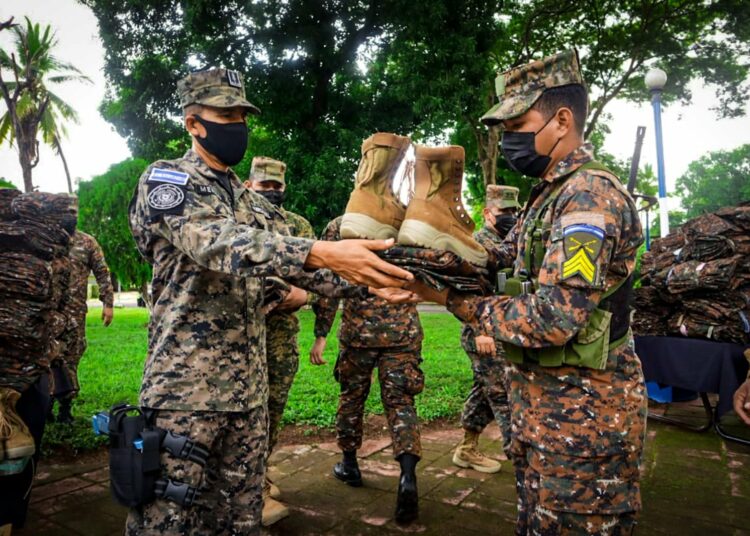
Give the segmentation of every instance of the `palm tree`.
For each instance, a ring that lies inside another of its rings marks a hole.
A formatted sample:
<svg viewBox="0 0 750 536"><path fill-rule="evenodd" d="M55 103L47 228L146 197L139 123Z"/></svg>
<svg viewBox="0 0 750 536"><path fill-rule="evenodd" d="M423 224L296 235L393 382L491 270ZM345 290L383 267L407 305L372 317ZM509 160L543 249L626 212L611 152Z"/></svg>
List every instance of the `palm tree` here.
<svg viewBox="0 0 750 536"><path fill-rule="evenodd" d="M23 173L25 192L33 191L32 170L39 162L39 142L37 138L40 131L43 142L53 147L62 159L68 183L68 189L72 194L72 183L60 142L67 134L64 121L79 122L75 110L52 91L49 85L67 82L92 82L71 64L59 60L52 52L58 42L49 24L43 28L26 18L26 27L4 23L0 28L13 27L15 52L10 53L0 49L0 91L6 106L5 112L0 118L0 145L4 142L15 143ZM13 80L4 80L3 71L12 74Z"/></svg>

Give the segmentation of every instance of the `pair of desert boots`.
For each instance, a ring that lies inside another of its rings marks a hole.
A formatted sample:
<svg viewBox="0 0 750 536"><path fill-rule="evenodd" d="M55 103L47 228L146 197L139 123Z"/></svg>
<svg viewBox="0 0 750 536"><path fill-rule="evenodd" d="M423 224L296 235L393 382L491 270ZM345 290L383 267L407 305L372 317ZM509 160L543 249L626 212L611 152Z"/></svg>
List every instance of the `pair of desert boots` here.
<svg viewBox="0 0 750 536"><path fill-rule="evenodd" d="M415 151L413 196L407 207L401 202L394 191L394 180L411 142L410 138L388 133L376 133L362 143L362 157L356 176L354 189L350 197L341 225L341 238L395 239L399 245L422 247L450 251L476 265L484 267L487 262L487 252L472 236L475 226L460 200L465 157L463 146L434 147L415 145Z"/></svg>

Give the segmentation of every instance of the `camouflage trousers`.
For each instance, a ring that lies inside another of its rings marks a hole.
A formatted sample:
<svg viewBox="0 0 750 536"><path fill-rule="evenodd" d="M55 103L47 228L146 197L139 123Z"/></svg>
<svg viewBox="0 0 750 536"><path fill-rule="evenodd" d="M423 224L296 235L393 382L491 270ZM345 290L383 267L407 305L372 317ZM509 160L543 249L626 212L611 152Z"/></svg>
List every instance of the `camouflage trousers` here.
<svg viewBox="0 0 750 536"><path fill-rule="evenodd" d="M342 451L358 450L362 444L364 407L371 387L373 372L377 366L382 401L386 414L393 445L393 454L397 459L401 454L408 453L421 457L421 445L418 419L413 398L424 389L424 376L420 366L421 360L421 346L383 348L341 347L334 371L334 376L340 384L340 395L336 421L337 443Z"/></svg>
<svg viewBox="0 0 750 536"><path fill-rule="evenodd" d="M462 335L462 345L471 361L473 376L473 383L472 388L464 404L461 419L462 426L466 430L481 434L486 427L494 418L500 427L503 443L503 447L507 455L510 444L510 410L508 405L506 362L500 350L496 356L484 356L477 353L470 330L465 329Z"/></svg>
<svg viewBox="0 0 750 536"><path fill-rule="evenodd" d="M87 346L85 325L86 315L85 311L69 318L67 327L60 337L61 347L61 353L60 358L54 361L51 366L52 372L50 386L51 394L57 401L71 400L77 397L80 390L80 386L78 378L78 367L82 356Z"/></svg>
<svg viewBox="0 0 750 536"><path fill-rule="evenodd" d="M517 535L550 535L569 534L628 535L633 532L641 505L639 478L645 428L646 401L640 363L631 348L611 352L606 371L567 366L547 368L532 364L508 364L508 373L512 431L510 454L515 468L518 503Z"/></svg>
<svg viewBox="0 0 750 536"><path fill-rule="evenodd" d="M127 519L126 534L130 536L141 535L156 535L261 534L262 491L267 433L267 413L265 407L259 407L246 412L198 412L163 410L157 411L156 426L186 436L208 447L211 454L205 468L191 461L172 457L164 451L161 455L162 473L165 477L202 489L200 503L188 508L160 499L138 509L131 509Z"/></svg>
<svg viewBox="0 0 750 536"><path fill-rule="evenodd" d="M286 321L278 315L271 315L267 317L266 342L266 353L269 388L268 406L269 432L267 460L278 440L279 428L288 399L288 395L299 367L299 353L297 335L299 331L299 326L294 316L295 322L291 323Z"/></svg>

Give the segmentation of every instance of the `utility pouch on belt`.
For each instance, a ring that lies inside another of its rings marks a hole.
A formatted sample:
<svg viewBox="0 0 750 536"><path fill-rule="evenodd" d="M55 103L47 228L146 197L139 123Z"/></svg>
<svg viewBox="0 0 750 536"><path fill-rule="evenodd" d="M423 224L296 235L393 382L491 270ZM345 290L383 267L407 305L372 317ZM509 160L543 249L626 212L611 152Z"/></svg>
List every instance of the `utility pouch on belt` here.
<svg viewBox="0 0 750 536"><path fill-rule="evenodd" d="M205 447L185 437L152 426L149 412L137 407L125 404L120 404L112 407L110 414L102 413L95 415L92 421L95 433L103 433L108 420L111 492L118 503L131 508L146 505L158 498L164 498L185 507L190 507L200 499L201 491L189 485L162 477L161 473L160 454L163 449L173 456L189 460L202 466L206 464L209 453Z"/></svg>

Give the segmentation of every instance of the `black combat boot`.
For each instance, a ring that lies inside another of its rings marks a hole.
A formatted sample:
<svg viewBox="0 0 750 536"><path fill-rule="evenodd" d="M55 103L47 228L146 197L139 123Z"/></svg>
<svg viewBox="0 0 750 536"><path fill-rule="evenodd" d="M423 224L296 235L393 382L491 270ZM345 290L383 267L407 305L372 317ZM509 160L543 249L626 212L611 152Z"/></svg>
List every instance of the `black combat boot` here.
<svg viewBox="0 0 750 536"><path fill-rule="evenodd" d="M418 499L417 482L415 470L419 459L416 455L405 453L398 458L401 468L401 474L399 483L395 516L396 522L400 524L407 524L415 520L418 516Z"/></svg>
<svg viewBox="0 0 750 536"><path fill-rule="evenodd" d="M359 487L363 486L361 474L356 457L356 451L344 451L342 461L335 464L333 471L334 476L348 485L354 487Z"/></svg>
<svg viewBox="0 0 750 536"><path fill-rule="evenodd" d="M72 424L74 421L71 411L72 400L63 400L59 402L59 409L56 421L59 423L68 424Z"/></svg>

